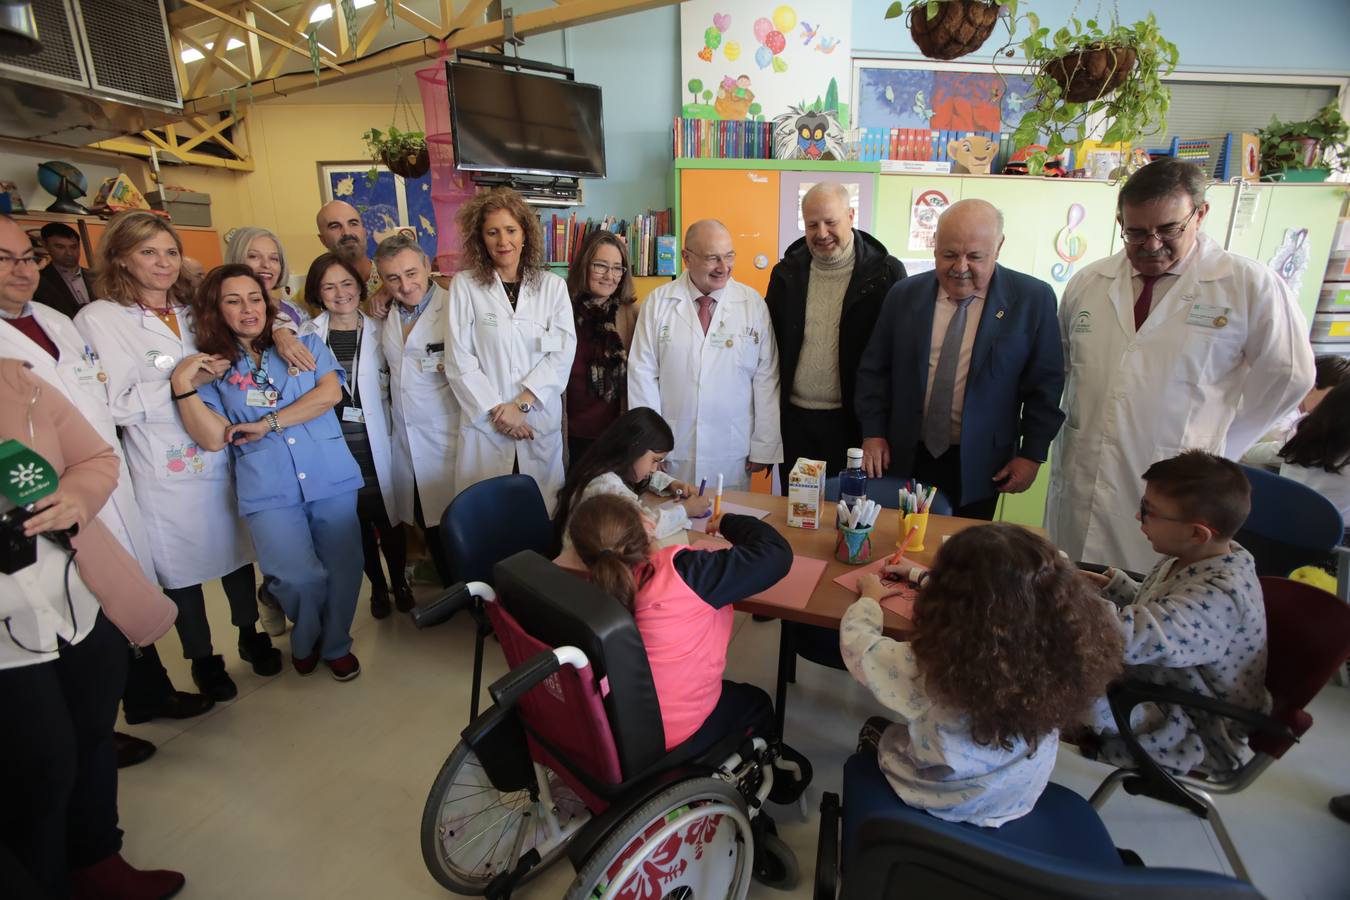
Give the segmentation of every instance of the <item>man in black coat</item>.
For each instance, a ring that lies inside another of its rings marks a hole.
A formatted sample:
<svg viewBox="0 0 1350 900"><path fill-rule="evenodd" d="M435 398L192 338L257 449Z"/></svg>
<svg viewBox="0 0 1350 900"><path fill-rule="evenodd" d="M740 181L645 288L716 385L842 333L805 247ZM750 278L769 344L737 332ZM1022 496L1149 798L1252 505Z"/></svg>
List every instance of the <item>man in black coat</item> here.
<svg viewBox="0 0 1350 900"><path fill-rule="evenodd" d="M856 369L876 323L882 303L892 285L906 276L903 265L873 236L853 228L854 214L845 185L824 181L809 189L801 203L806 236L792 244L772 271L766 297L779 351L781 395L781 427L785 457L779 473L785 492L788 473L798 457L824 460L830 473L838 473L845 464L847 448L861 447L862 433L854 408Z"/></svg>
<svg viewBox="0 0 1350 900"><path fill-rule="evenodd" d="M34 299L73 318L84 305L95 299L92 283L92 273L80 266L80 237L71 226L61 223L49 223L41 228L41 238L52 262L41 271L37 290Z"/></svg>

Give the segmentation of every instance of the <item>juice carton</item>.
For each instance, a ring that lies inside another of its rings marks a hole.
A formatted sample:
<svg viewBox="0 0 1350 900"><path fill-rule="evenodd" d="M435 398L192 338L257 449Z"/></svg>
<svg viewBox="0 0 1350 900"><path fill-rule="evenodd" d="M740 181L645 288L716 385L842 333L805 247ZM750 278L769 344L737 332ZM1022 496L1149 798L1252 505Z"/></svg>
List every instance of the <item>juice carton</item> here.
<svg viewBox="0 0 1350 900"><path fill-rule="evenodd" d="M787 524L792 527L814 530L821 528L821 519L825 504L826 465L824 461L798 458L789 474Z"/></svg>

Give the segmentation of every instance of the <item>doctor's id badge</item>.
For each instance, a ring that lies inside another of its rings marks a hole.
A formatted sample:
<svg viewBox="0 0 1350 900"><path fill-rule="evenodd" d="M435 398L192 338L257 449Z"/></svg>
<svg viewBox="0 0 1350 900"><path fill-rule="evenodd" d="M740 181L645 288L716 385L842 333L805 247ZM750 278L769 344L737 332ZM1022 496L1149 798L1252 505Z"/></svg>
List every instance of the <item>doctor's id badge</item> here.
<svg viewBox="0 0 1350 900"><path fill-rule="evenodd" d="M1216 328L1222 328L1228 325L1230 321L1231 308L1204 304L1194 303L1191 308L1186 321L1190 325L1198 325Z"/></svg>

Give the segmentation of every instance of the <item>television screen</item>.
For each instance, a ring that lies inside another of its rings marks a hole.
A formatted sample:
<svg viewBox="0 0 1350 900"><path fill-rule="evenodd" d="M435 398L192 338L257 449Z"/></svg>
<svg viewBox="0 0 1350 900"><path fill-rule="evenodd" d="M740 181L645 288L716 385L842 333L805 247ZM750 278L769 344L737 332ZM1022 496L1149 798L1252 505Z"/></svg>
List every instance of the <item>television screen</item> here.
<svg viewBox="0 0 1350 900"><path fill-rule="evenodd" d="M495 67L448 63L448 79L455 157L462 170L576 177L605 177L601 90L597 85L572 82L558 78L508 71Z"/></svg>

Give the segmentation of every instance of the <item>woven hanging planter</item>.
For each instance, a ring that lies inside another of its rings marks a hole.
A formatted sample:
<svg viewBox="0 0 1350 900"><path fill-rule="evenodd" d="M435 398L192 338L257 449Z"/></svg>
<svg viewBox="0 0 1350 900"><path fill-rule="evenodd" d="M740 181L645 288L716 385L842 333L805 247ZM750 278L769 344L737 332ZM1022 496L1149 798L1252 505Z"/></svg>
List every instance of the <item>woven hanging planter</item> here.
<svg viewBox="0 0 1350 900"><path fill-rule="evenodd" d="M1125 82L1136 64L1136 51L1129 47L1116 47L1094 46L1081 51L1073 52L1047 63L1041 71L1059 84L1062 90L1061 100L1074 103L1090 102L1113 92Z"/></svg>
<svg viewBox="0 0 1350 900"><path fill-rule="evenodd" d="M410 152L395 157L385 153L381 153L381 159L391 172L406 179L416 179L426 174L430 168L430 161L428 149L424 143L416 153Z"/></svg>
<svg viewBox="0 0 1350 900"><path fill-rule="evenodd" d="M1000 6L981 0L946 0L938 5L936 14L932 19L928 18L926 5L922 3L909 11L909 26L913 40L926 57L942 60L954 59L977 50L991 34L999 16Z"/></svg>

